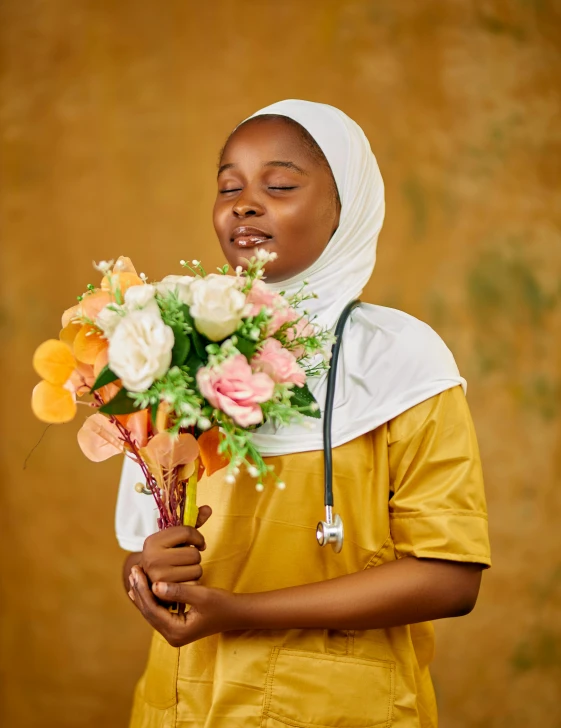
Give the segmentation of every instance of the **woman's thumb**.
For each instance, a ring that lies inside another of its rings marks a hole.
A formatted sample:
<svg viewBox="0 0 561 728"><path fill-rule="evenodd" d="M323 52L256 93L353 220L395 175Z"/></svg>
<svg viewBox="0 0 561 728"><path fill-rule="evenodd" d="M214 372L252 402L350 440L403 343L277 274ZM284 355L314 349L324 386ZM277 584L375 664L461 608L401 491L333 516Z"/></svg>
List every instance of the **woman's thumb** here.
<svg viewBox="0 0 561 728"><path fill-rule="evenodd" d="M196 524L196 528L200 528L208 520L212 513L212 509L207 505L199 507L197 520Z"/></svg>
<svg viewBox="0 0 561 728"><path fill-rule="evenodd" d="M157 597L166 602L177 602L185 604L195 605L201 602L201 591L206 588L193 584L172 583L162 582L155 582L151 588Z"/></svg>

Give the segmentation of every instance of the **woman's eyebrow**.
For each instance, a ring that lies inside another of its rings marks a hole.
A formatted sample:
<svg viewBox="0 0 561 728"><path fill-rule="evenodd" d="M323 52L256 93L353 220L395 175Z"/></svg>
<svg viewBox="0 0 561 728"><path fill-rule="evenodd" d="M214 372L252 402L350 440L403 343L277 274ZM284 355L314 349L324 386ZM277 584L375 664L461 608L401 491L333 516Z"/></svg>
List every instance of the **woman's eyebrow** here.
<svg viewBox="0 0 561 728"><path fill-rule="evenodd" d="M263 167L279 167L289 169L298 173L302 175L308 176L308 173L293 162L289 161L274 160L264 163ZM229 169L235 168L237 164L231 163L227 163L220 166L218 170L217 176L220 176L221 173Z"/></svg>
<svg viewBox="0 0 561 728"><path fill-rule="evenodd" d="M272 167L277 167L286 168L294 171L302 175L308 176L308 173L293 162L289 161L283 161L277 160L279 161L271 161L264 164L263 166Z"/></svg>
<svg viewBox="0 0 561 728"><path fill-rule="evenodd" d="M223 172L228 169L233 168L236 166L234 163L228 163L220 166L218 170L217 176L218 176Z"/></svg>

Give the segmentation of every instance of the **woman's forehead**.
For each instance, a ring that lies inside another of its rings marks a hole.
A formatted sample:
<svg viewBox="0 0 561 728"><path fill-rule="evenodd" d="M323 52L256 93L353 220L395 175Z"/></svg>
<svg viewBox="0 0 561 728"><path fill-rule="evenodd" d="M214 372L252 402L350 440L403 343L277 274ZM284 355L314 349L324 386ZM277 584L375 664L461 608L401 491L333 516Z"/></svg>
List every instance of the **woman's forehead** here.
<svg viewBox="0 0 561 728"><path fill-rule="evenodd" d="M310 151L297 127L280 119L268 120L261 120L257 117L245 123L236 129L228 139L221 156L221 163L234 162L236 157L242 158L261 158L266 161L281 160L313 163L313 156Z"/></svg>

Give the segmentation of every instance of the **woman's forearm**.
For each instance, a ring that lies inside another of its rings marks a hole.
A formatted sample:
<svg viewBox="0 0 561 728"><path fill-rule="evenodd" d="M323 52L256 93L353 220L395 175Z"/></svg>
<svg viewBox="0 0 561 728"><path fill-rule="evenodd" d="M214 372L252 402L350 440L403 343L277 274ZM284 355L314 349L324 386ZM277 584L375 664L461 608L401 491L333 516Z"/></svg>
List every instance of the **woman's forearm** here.
<svg viewBox="0 0 561 728"><path fill-rule="evenodd" d="M308 585L252 594L237 594L225 590L197 585L156 581L151 585L142 569L132 565L130 596L147 621L173 646L179 647L213 634L234 630L279 630L296 628L354 630L383 628L466 614L474 607L479 587L482 566L435 560L419 560L410 557L354 574ZM177 602L190 605L189 612L172 614L162 603Z"/></svg>
<svg viewBox="0 0 561 728"><path fill-rule="evenodd" d="M474 607L478 595L482 567L478 565L409 557L357 573L313 584L260 593L235 595L234 629L280 629L303 628L347 629L377 629L466 614Z"/></svg>

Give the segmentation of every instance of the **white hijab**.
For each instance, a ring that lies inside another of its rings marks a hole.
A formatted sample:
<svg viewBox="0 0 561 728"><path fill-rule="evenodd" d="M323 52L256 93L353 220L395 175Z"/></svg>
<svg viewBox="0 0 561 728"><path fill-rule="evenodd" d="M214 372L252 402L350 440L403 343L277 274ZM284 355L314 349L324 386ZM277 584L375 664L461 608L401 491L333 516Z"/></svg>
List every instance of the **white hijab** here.
<svg viewBox="0 0 561 728"><path fill-rule="evenodd" d="M337 372L332 432L333 447L338 446L372 430L417 404L449 388L467 383L459 374L453 356L439 336L427 325L402 312L379 306L364 304L352 313L344 331ZM276 114L291 118L307 130L319 145L331 167L339 193L342 206L339 226L321 256L305 271L291 279L269 285L273 290L297 291L304 279L309 279L309 289L319 296L305 304L319 325L333 329L344 307L361 294L374 269L378 236L383 224L385 209L383 180L366 136L360 127L340 110L328 105L300 100L285 100L264 108L253 115ZM253 440L263 455L268 456L323 449L322 420L307 418L306 424L276 428L268 422L255 433ZM307 381L323 410L327 379L327 374Z"/></svg>

